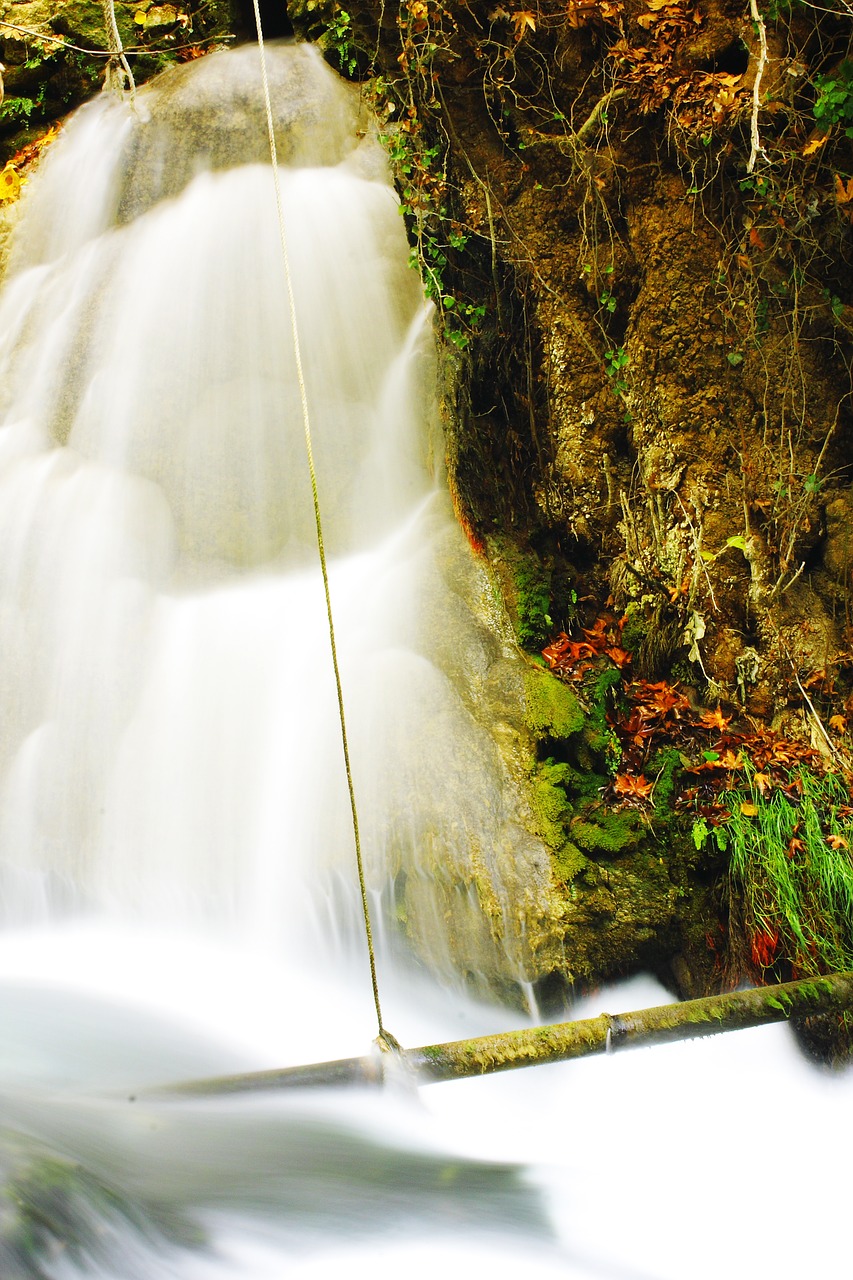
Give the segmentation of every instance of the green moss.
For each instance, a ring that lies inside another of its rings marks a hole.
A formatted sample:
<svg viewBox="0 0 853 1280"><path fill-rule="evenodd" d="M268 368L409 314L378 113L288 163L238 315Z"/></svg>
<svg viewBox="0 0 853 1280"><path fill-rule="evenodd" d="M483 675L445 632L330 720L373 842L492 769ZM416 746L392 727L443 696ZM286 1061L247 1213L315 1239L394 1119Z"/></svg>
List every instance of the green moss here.
<svg viewBox="0 0 853 1280"><path fill-rule="evenodd" d="M655 820L666 822L673 817L673 804L683 767L680 754L676 748L663 748L653 755L648 764L646 776L655 778L654 799Z"/></svg>
<svg viewBox="0 0 853 1280"><path fill-rule="evenodd" d="M550 611L551 601L550 585L546 577L526 568L518 571L516 582L516 621L518 640L522 647L533 649L539 649L546 644L553 627Z"/></svg>
<svg viewBox="0 0 853 1280"><path fill-rule="evenodd" d="M539 833L548 846L557 854L567 840L567 825L572 815L572 810L564 785L568 773L572 773L570 766L546 762L538 767L534 776L532 790L532 800Z"/></svg>
<svg viewBox="0 0 853 1280"><path fill-rule="evenodd" d="M572 837L578 846L589 853L617 855L639 842L646 833L646 828L640 815L632 811L625 812L601 811L596 816L594 820L576 819L571 826Z"/></svg>
<svg viewBox="0 0 853 1280"><path fill-rule="evenodd" d="M565 884L570 885L590 867L590 862L572 841L566 841L564 845L554 853L554 864L560 878Z"/></svg>
<svg viewBox="0 0 853 1280"><path fill-rule="evenodd" d="M649 628L649 615L651 606L654 602L652 597L645 596L640 600L631 600L625 608L622 632L622 646L631 653L637 653L646 641Z"/></svg>
<svg viewBox="0 0 853 1280"><path fill-rule="evenodd" d="M566 791L566 786L571 784L576 775L570 765L547 761L538 767L533 783L532 796L537 825L540 835L551 850L555 872L566 885L570 884L588 868L589 862L574 842L567 837L573 814L573 808Z"/></svg>
<svg viewBox="0 0 853 1280"><path fill-rule="evenodd" d="M525 673L526 723L539 740L548 738L564 740L579 732L584 727L585 715L576 696L569 687L547 671L530 670Z"/></svg>
<svg viewBox="0 0 853 1280"><path fill-rule="evenodd" d="M588 707L580 740L575 747L577 762L584 774L596 774L596 788L602 786L618 769L622 755L621 745L608 720L608 714L613 707L622 678L620 672L616 668L609 666L596 672L593 678L584 685L583 694Z"/></svg>
<svg viewBox="0 0 853 1280"><path fill-rule="evenodd" d="M555 609L563 622L566 615L572 612L571 589L567 581L562 581L563 607L554 597L555 586L551 564L530 548L498 534L489 538L488 549L489 559L499 578L502 594L520 646L532 652L540 651L557 628Z"/></svg>

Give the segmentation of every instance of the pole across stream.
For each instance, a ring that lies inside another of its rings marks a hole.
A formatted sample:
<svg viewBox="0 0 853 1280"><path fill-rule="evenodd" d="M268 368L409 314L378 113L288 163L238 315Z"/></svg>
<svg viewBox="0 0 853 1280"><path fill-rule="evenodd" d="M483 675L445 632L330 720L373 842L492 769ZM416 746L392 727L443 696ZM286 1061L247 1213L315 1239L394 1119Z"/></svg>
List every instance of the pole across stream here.
<svg viewBox="0 0 853 1280"><path fill-rule="evenodd" d="M395 1051L378 1051L365 1056L181 1083L156 1090L157 1095L204 1096L292 1088L382 1084L387 1067L407 1072L415 1084L436 1083L548 1063L695 1038L783 1021L853 1010L853 972L733 992L616 1015L602 1013L594 1018L528 1028L470 1039Z"/></svg>

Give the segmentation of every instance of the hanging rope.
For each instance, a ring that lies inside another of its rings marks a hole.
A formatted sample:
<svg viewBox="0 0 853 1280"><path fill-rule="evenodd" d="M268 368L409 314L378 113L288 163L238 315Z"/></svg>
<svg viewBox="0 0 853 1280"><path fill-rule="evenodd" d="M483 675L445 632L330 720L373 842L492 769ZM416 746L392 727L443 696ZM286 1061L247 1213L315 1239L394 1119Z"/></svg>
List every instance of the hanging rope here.
<svg viewBox="0 0 853 1280"><path fill-rule="evenodd" d="M286 282L298 384L301 401L305 444L311 484L317 543L325 597L332 662L336 689L341 736L349 797L362 911L368 951L373 996L378 1026L377 1042L380 1049L397 1051L401 1048L395 1038L384 1028L379 995L374 946L364 872L357 809L348 742L343 694L336 645L335 632L311 435L309 408L304 375L281 192L273 118L259 0L253 0L258 39L265 108L284 271Z"/></svg>
<svg viewBox="0 0 853 1280"><path fill-rule="evenodd" d="M116 19L114 0L102 0L109 55L104 86L105 90L116 90L123 93L125 86L130 90L131 104L135 98L135 81L124 51Z"/></svg>

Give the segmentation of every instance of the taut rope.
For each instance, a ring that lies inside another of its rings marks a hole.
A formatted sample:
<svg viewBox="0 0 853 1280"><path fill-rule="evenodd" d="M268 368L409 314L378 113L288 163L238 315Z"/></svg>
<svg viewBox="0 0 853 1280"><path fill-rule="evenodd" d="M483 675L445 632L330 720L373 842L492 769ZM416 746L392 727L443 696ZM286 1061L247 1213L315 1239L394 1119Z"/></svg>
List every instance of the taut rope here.
<svg viewBox="0 0 853 1280"><path fill-rule="evenodd" d="M367 943L373 996L378 1026L378 1042L381 1049L398 1050L399 1046L393 1036L384 1028L379 995L374 946L363 864L357 807L349 751L343 693L337 654L334 624L311 435L309 406L305 382L281 191L264 41L259 4L259 0L252 0L257 28L264 99L283 262L289 305L293 345L302 410L305 444L310 477L319 557L325 596L331 653L337 696L340 727L351 813L355 851L364 925Z"/></svg>

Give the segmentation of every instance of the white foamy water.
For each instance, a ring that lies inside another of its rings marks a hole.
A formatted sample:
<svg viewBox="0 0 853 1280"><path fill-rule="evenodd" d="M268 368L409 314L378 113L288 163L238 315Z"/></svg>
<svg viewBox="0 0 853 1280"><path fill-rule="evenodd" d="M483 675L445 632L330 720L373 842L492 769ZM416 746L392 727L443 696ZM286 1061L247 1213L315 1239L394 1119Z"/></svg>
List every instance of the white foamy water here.
<svg viewBox="0 0 853 1280"><path fill-rule="evenodd" d="M836 1274L849 1179L842 1158L850 1132L851 1083L809 1071L782 1029L425 1089L173 1102L144 1097L149 1084L363 1053L375 1033L298 394L255 50L205 58L140 93L138 115L108 100L84 107L50 155L29 197L0 304L0 1162L11 1197L38 1218L46 1194L56 1233L25 1240L0 1200L0 1275L6 1280L328 1277L391 1266L407 1275L655 1277ZM544 880L541 848L523 831L479 694L507 642L487 626L489 587L453 521L441 479L430 328L381 156L356 99L309 48L277 48L270 57L283 192L386 1024L408 1046L517 1025L520 1015L473 1001L496 989L527 991L531 975L524 941ZM660 990L642 982L605 998L611 1013L662 1000Z"/></svg>

